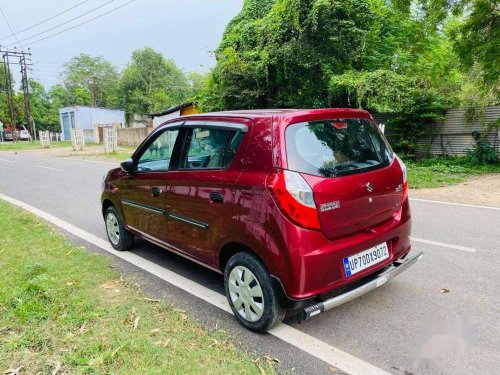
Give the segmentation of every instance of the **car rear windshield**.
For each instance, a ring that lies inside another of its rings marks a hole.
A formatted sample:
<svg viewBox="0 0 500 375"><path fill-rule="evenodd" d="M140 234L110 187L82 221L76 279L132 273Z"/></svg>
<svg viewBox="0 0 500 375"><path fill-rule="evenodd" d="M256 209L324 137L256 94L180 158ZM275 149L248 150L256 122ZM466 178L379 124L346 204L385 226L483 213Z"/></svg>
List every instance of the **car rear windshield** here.
<svg viewBox="0 0 500 375"><path fill-rule="evenodd" d="M374 124L367 119L338 119L294 124L286 129L286 145L288 165L289 169L313 175L327 177L335 177L359 173L388 166L392 160L392 150Z"/></svg>

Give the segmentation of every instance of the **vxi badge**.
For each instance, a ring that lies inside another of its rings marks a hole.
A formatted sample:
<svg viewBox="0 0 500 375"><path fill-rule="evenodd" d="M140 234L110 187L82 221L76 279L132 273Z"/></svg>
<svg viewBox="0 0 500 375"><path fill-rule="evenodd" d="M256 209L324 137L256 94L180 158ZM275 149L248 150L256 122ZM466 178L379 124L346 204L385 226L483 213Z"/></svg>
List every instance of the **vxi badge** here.
<svg viewBox="0 0 500 375"><path fill-rule="evenodd" d="M323 212L332 210L340 208L340 201L332 201L334 202L329 202L321 204L320 207L320 211Z"/></svg>

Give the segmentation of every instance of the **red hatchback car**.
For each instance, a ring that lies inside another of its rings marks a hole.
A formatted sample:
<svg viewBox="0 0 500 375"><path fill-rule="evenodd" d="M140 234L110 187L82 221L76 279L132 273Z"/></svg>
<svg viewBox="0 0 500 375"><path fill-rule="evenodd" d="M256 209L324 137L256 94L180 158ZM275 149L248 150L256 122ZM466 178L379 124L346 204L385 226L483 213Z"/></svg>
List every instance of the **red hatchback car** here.
<svg viewBox="0 0 500 375"><path fill-rule="evenodd" d="M121 168L111 170L103 180L102 210L110 243L117 250L126 250L132 247L135 235L223 274L227 298L236 317L248 329L264 332L283 319L286 310L298 310L305 319L346 302L380 286L418 261L422 253L409 258L411 224L406 167L393 151L368 112L350 109L322 109L318 110L266 110L223 112L184 117L169 121L155 129Z"/></svg>

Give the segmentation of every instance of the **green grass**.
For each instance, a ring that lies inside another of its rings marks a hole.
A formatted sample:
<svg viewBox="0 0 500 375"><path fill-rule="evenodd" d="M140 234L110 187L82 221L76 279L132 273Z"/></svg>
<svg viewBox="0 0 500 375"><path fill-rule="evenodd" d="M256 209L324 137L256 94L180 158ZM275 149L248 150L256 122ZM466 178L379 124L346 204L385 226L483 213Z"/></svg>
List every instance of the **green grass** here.
<svg viewBox="0 0 500 375"><path fill-rule="evenodd" d="M112 160L123 161L130 158L135 150L135 148L130 148L123 149L121 146L118 151L114 153L105 154L104 151L101 153L93 153L77 155L77 157L82 158L96 158L101 159ZM74 156L72 155L67 155L70 156Z"/></svg>
<svg viewBox="0 0 500 375"><path fill-rule="evenodd" d="M455 157L445 159L441 158L427 159L417 162L405 160L408 170L409 187L414 189L431 188L453 185L466 181L469 178L479 176L488 173L500 173L500 164L484 165L475 165L468 162L466 158Z"/></svg>
<svg viewBox="0 0 500 375"><path fill-rule="evenodd" d="M34 149L41 149L40 142L38 141L34 142L24 141L19 141L17 142L6 142L0 143L0 151L20 151ZM51 148L66 147L71 147L71 141L63 141L59 142L51 142Z"/></svg>
<svg viewBox="0 0 500 375"><path fill-rule="evenodd" d="M123 161L130 158L135 150L136 149L132 149L128 151L120 151L106 155L104 153L103 157L107 158L107 159Z"/></svg>
<svg viewBox="0 0 500 375"><path fill-rule="evenodd" d="M245 374L274 373L273 367L266 363L252 360L250 356L235 347L225 333L219 330L209 332L195 323L188 313L177 310L161 302L148 300L129 282L120 277L112 268L108 258L90 253L67 243L65 239L35 217L0 201L0 371L22 366L22 373L33 374L38 373L49 374L59 367L59 373L114 374Z"/></svg>

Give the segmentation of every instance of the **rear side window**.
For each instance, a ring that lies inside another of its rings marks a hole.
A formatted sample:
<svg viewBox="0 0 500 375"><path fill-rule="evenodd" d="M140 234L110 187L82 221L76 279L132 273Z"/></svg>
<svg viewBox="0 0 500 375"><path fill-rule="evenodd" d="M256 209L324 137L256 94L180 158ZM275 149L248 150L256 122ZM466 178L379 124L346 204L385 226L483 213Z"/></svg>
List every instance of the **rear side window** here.
<svg viewBox="0 0 500 375"><path fill-rule="evenodd" d="M225 168L230 165L236 153L244 133L234 130L198 127L198 128L190 129L190 133L188 137L186 147L187 151L186 156L182 162L182 169L220 169Z"/></svg>
<svg viewBox="0 0 500 375"><path fill-rule="evenodd" d="M327 177L335 177L353 174L384 167L389 165L392 159L392 150L373 123L366 119L339 119L295 124L288 127L286 131L286 146L288 165L289 169L313 175Z"/></svg>

